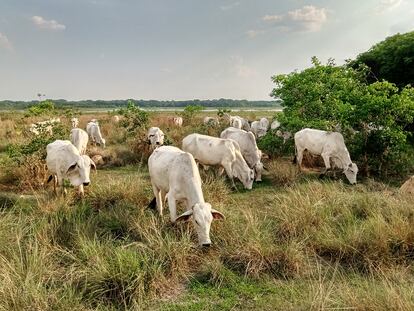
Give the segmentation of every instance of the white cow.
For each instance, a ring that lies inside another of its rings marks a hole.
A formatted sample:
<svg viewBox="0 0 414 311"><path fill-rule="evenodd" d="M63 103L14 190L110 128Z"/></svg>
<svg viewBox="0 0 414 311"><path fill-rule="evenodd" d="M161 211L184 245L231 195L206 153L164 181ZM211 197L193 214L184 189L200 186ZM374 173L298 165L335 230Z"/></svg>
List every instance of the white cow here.
<svg viewBox="0 0 414 311"><path fill-rule="evenodd" d="M331 168L331 159L335 166L342 169L348 180L352 184L356 184L356 179L358 171L358 168L356 164L352 162L344 141L342 134L335 132L330 132L319 130L306 128L294 134L294 136L296 151L296 156L299 167L301 167L303 156L303 152L306 150L314 155L321 155L324 161L325 167L324 173Z"/></svg>
<svg viewBox="0 0 414 311"><path fill-rule="evenodd" d="M53 126L60 122L60 118L53 118L48 120L35 123L30 125L29 131L33 133L35 135L43 134L45 133L51 135L53 134Z"/></svg>
<svg viewBox="0 0 414 311"><path fill-rule="evenodd" d="M96 121L91 121L87 124L86 129L86 130L88 134L91 138L92 141L95 145L97 143L105 149L106 141L102 136L98 122L95 120Z"/></svg>
<svg viewBox="0 0 414 311"><path fill-rule="evenodd" d="M267 118L264 117L260 119L260 123L262 127L266 129L266 132L269 128L269 122Z"/></svg>
<svg viewBox="0 0 414 311"><path fill-rule="evenodd" d="M147 135L148 143L149 144L150 144L152 148L155 148L164 144L164 134L162 130L157 127L151 127L148 131Z"/></svg>
<svg viewBox="0 0 414 311"><path fill-rule="evenodd" d="M204 124L210 126L217 126L219 125L219 121L217 117L212 117L206 116L203 121Z"/></svg>
<svg viewBox="0 0 414 311"><path fill-rule="evenodd" d="M220 137L227 139L232 139L239 144L241 153L249 167L253 169L255 173L255 181L262 181L261 177L263 169L264 168L261 159L262 153L258 148L256 142L255 137L252 132L247 132L243 130L231 127L226 129L221 133Z"/></svg>
<svg viewBox="0 0 414 311"><path fill-rule="evenodd" d="M252 189L252 186L254 178L254 171L249 168L241 153L239 145L236 141L229 139L225 139L199 134L190 134L183 139L182 148L183 150L192 154L197 161L204 165L218 165L222 166L231 180L234 188L235 186L233 178L236 177L241 181L246 189Z"/></svg>
<svg viewBox="0 0 414 311"><path fill-rule="evenodd" d="M168 123L174 126L176 126L181 127L183 124L183 118L181 117L168 117Z"/></svg>
<svg viewBox="0 0 414 311"><path fill-rule="evenodd" d="M112 121L115 123L119 123L120 119L121 118L117 115L115 115L112 117Z"/></svg>
<svg viewBox="0 0 414 311"><path fill-rule="evenodd" d="M75 118L75 117L71 119L72 128L77 128L79 124L79 122L78 118Z"/></svg>
<svg viewBox="0 0 414 311"><path fill-rule="evenodd" d="M150 177L157 207L160 214L162 215L163 205L167 196L171 222L187 221L191 216L195 228L197 232L199 244L203 246L210 246L211 242L210 237L210 227L213 219L224 219L224 215L213 209L210 204L205 202L201 186L202 184L197 166L192 155L177 148L172 146L163 146L156 149L149 158L148 163ZM187 211L178 217L176 213L176 205L177 201L185 201Z"/></svg>
<svg viewBox="0 0 414 311"><path fill-rule="evenodd" d="M274 120L271 124L271 130L274 130L280 127L281 125L281 124L278 120Z"/></svg>
<svg viewBox="0 0 414 311"><path fill-rule="evenodd" d="M251 125L251 132L258 138L263 137L267 132L267 128L263 127L261 122L259 121L253 121Z"/></svg>
<svg viewBox="0 0 414 311"><path fill-rule="evenodd" d="M241 129L242 128L242 124L243 124L241 119L232 117L231 122L230 120L230 125L235 128Z"/></svg>
<svg viewBox="0 0 414 311"><path fill-rule="evenodd" d="M86 151L89 138L88 137L88 133L83 130L79 128L75 128L71 130L70 139L72 143L78 150L81 155L86 154Z"/></svg>
<svg viewBox="0 0 414 311"><path fill-rule="evenodd" d="M283 143L286 143L287 140L291 138L292 138L292 133L288 131L284 131L278 130L276 132L276 136L283 138Z"/></svg>
<svg viewBox="0 0 414 311"><path fill-rule="evenodd" d="M55 142L48 144L46 149L47 153L46 160L48 171L51 175L49 178L48 182L54 179L54 189L57 194L56 186L61 186L64 194L65 192L63 180L68 179L73 186L78 187L80 193L82 196L84 192L83 187L90 184L90 168L93 167L96 169L95 163L86 155L80 155L79 151L70 141L64 140L56 140Z"/></svg>
<svg viewBox="0 0 414 311"><path fill-rule="evenodd" d="M181 127L183 124L183 118L181 117L174 117L173 120L173 124L176 126Z"/></svg>

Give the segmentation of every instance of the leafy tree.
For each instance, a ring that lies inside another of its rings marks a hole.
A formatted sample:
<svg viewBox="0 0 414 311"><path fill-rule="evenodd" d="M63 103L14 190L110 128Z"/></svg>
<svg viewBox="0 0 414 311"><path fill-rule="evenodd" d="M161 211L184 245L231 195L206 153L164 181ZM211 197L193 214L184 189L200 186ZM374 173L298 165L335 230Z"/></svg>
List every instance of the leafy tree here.
<svg viewBox="0 0 414 311"><path fill-rule="evenodd" d="M185 122L191 122L196 114L204 110L204 107L199 105L189 105L185 107L183 112L180 113L180 114L183 118Z"/></svg>
<svg viewBox="0 0 414 311"><path fill-rule="evenodd" d="M44 100L46 101L42 101L30 106L28 109L27 115L30 116L52 115L55 113L55 104L50 100Z"/></svg>
<svg viewBox="0 0 414 311"><path fill-rule="evenodd" d="M126 128L128 135L132 136L147 126L149 121L149 113L141 109L137 106L135 104L132 100L129 100L126 108L122 108L118 110L118 113L125 117L121 120L120 125Z"/></svg>
<svg viewBox="0 0 414 311"><path fill-rule="evenodd" d="M371 47L368 51L361 54L351 64L354 68L359 64L366 64L371 69L371 73L367 76L369 83L385 80L394 83L399 87L403 87L409 84L414 85L414 31L403 34L397 34L387 38L383 41Z"/></svg>

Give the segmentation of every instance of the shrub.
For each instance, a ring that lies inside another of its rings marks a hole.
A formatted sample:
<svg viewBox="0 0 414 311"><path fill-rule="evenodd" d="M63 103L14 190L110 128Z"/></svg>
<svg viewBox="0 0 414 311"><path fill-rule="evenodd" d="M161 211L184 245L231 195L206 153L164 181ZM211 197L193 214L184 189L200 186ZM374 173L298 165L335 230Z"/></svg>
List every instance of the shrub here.
<svg viewBox="0 0 414 311"><path fill-rule="evenodd" d="M135 136L139 130L141 130L147 126L149 121L149 114L145 111L136 106L132 101L128 101L127 107L119 110L118 113L124 117L120 122L120 125L125 128L126 128L127 132L127 136Z"/></svg>
<svg viewBox="0 0 414 311"><path fill-rule="evenodd" d="M189 123L191 123L197 113L202 112L200 111L204 110L204 107L199 105L189 105L185 107L183 113L182 111L180 115L183 117L184 122Z"/></svg>
<svg viewBox="0 0 414 311"><path fill-rule="evenodd" d="M49 115L53 115L55 111L55 104L50 100L47 100L40 102L33 105L29 107L27 112L27 116L34 116Z"/></svg>

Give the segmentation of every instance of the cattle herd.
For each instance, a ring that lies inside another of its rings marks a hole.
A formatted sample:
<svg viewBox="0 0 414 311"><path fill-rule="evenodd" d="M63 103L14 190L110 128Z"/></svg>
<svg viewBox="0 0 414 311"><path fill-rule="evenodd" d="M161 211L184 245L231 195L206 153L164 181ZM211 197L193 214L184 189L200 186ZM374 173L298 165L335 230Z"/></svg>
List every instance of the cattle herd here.
<svg viewBox="0 0 414 311"><path fill-rule="evenodd" d="M252 123L241 117L226 114L224 118L229 127L221 132L220 137L216 137L193 133L186 136L182 141L181 149L173 146L164 146L164 132L158 127L150 127L147 132L147 138L152 152L148 160L148 166L153 192L155 197L149 206L157 209L162 216L164 203L168 201L170 218L173 223L191 219L198 235L199 244L208 247L211 243L209 233L212 219L223 219L224 215L205 202L202 190L202 183L199 171L199 165L206 169L211 166L218 166L220 175L225 171L235 189L234 177L238 179L246 189L252 189L254 181L261 181L264 166L261 161L263 153L257 148L256 140L264 136L270 128L278 136L286 140L292 137L292 133L279 130L280 124L276 119L270 124L266 117ZM80 195L84 193L83 187L90 184L90 168L96 169L96 164L86 153L88 140L105 148L106 142L102 136L98 120L92 119L87 123L86 130L78 128L79 122L77 118L71 118L72 128L69 140L57 140L47 146L46 164L50 174L49 181L53 180L55 193L61 188L61 193L66 193L63 181L68 179L70 184L78 188ZM306 128L297 132L293 135L295 143L295 160L301 169L304 151L321 156L325 164L324 173L328 170L338 168L342 170L351 184L355 184L358 170L356 164L352 162L342 135L338 132L330 132ZM36 135L43 131L50 132L53 124L60 122L59 118L30 125L30 131ZM217 117L205 117L203 121L206 126L216 126L220 123ZM168 123L175 126L182 126L183 122L182 117L169 117ZM186 211L177 217L176 206L177 202L183 202L186 206ZM113 122L119 122L119 116L113 116Z"/></svg>

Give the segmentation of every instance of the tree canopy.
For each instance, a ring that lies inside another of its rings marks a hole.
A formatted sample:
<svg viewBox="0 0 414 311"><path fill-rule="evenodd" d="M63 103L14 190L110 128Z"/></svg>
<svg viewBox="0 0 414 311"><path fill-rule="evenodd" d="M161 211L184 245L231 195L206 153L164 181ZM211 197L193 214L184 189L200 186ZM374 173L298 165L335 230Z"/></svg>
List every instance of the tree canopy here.
<svg viewBox="0 0 414 311"><path fill-rule="evenodd" d="M371 71L367 77L369 82L372 82L385 80L394 83L399 87L403 87L409 84L414 85L414 31L403 34L397 34L388 38L372 47L367 51L359 55L351 64L354 67L363 64L367 65Z"/></svg>

